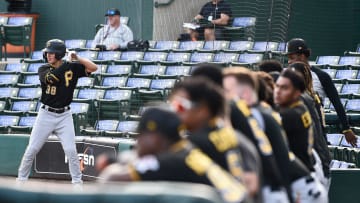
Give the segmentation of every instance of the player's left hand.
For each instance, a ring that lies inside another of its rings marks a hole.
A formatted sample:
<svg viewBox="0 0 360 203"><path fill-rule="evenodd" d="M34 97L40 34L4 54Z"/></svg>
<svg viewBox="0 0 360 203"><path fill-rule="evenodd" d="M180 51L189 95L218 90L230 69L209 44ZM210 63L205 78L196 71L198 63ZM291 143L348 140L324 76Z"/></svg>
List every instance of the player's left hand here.
<svg viewBox="0 0 360 203"><path fill-rule="evenodd" d="M354 132L351 129L345 132L344 133L346 141L354 147L358 146L357 145L357 138Z"/></svg>

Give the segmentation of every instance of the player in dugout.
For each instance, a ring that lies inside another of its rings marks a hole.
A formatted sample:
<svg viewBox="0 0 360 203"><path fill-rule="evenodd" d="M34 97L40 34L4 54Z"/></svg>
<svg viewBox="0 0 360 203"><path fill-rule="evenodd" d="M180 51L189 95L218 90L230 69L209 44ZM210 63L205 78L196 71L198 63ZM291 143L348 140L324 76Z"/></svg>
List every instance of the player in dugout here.
<svg viewBox="0 0 360 203"><path fill-rule="evenodd" d="M138 129L139 134L137 138L137 143L136 150L138 158L134 161L125 165L115 163L105 168L100 175L100 178L106 181L144 181L157 180L182 182L199 183L213 186L219 193L225 202L247 202L247 192L246 188L242 182L223 169L198 148L191 143L188 139L184 139L182 133L184 128L180 119L176 113L164 107L151 107L144 112L139 122Z"/></svg>

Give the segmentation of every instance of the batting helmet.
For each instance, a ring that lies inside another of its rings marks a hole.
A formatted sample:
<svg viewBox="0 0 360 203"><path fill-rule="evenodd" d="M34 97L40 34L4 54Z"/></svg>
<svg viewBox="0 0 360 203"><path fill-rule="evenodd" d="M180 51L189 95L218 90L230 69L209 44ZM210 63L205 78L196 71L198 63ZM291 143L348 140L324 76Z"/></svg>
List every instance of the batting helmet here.
<svg viewBox="0 0 360 203"><path fill-rule="evenodd" d="M43 56L46 61L46 53L55 53L55 58L58 60L62 59L65 55L66 51L66 47L64 42L62 40L56 39L51 39L53 40L49 40L46 44L46 46L43 50Z"/></svg>

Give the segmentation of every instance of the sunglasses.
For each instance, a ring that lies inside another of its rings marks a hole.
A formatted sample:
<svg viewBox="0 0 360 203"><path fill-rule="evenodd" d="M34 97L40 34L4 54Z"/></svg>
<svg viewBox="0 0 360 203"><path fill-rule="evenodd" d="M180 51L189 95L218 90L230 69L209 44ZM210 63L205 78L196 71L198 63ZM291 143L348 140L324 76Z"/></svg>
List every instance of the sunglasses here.
<svg viewBox="0 0 360 203"><path fill-rule="evenodd" d="M184 112L192 109L196 107L197 105L196 103L189 100L185 98L178 96L174 96L176 97L173 97L172 101L168 101L176 113L177 112Z"/></svg>

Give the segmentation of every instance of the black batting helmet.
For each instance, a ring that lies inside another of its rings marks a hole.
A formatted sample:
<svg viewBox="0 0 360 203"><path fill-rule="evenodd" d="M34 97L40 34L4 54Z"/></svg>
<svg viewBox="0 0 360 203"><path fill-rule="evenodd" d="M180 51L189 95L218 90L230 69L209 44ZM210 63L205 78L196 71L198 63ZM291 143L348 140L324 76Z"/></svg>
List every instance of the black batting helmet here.
<svg viewBox="0 0 360 203"><path fill-rule="evenodd" d="M58 60L62 59L65 55L66 51L66 47L64 42L61 40L57 39L54 39L47 41L46 46L43 50L43 56L46 61L46 53L55 53L55 58Z"/></svg>

